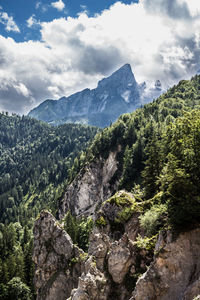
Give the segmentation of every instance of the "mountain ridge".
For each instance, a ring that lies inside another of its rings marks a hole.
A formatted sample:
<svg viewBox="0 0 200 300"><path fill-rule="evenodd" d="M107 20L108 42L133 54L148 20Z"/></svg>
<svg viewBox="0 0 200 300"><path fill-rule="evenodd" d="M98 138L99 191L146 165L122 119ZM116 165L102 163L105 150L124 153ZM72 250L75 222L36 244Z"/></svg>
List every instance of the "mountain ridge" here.
<svg viewBox="0 0 200 300"><path fill-rule="evenodd" d="M106 127L115 121L121 114L133 111L134 110L143 104L144 97L142 95L146 88L146 84L138 84L132 71L130 64L125 64L109 76L100 80L95 89L89 89L87 88L83 90L66 97L64 96L57 100L47 99L38 106L29 112L28 116L45 121L53 125L58 125L71 122L80 123L102 127ZM155 89L151 90L151 98L155 90L156 95L161 93L161 89L159 90L155 85ZM146 96L145 101L149 98Z"/></svg>

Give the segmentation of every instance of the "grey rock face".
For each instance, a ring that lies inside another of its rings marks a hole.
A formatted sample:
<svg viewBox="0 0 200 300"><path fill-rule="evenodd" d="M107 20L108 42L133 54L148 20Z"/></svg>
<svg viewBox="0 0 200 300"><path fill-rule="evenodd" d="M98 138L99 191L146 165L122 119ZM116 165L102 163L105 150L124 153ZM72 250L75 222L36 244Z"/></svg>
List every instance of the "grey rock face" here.
<svg viewBox="0 0 200 300"><path fill-rule="evenodd" d="M109 157L105 160L101 157L98 162L92 162L81 171L75 179L69 186L66 191L63 199L60 206L59 217L61 220L69 209L72 213L77 216L80 215L93 215L97 206L101 204L105 200L117 189L118 182L111 184L109 183L111 179L117 170L117 162L116 157L117 153L121 150L119 146L118 151L114 152L110 152Z"/></svg>
<svg viewBox="0 0 200 300"><path fill-rule="evenodd" d="M110 215L108 210L104 210L104 222L102 224L97 222L106 202L104 202L100 207L97 215L96 224L90 237L90 244L87 254L73 245L71 240L67 233L63 230L55 219L50 213L43 211L35 224L34 231L34 251L33 258L36 265L35 278L35 284L37 292L37 300L105 300L109 299L124 300L192 300L200 294L200 262L199 258L200 248L200 228L194 229L181 234L174 240L172 235L169 230L166 234L160 233L155 248L155 254L153 257L153 251L136 246L137 235L144 236L143 230L140 228L139 219L140 212L133 212L132 216L119 227L123 227L120 233L120 237L116 234L120 228L109 219ZM138 280L135 287L135 279L138 273L144 273Z"/></svg>
<svg viewBox="0 0 200 300"><path fill-rule="evenodd" d="M120 240L115 242L111 244L111 245L108 257L108 268L109 272L111 275L114 282L119 284L123 282L125 276L128 272L129 268L131 264L132 263L130 250L128 248L127 241L123 241L125 240L123 239Z"/></svg>
<svg viewBox="0 0 200 300"><path fill-rule="evenodd" d="M81 276L79 279L78 288L72 291L71 299L74 300L106 300L110 298L108 298L109 292L109 287L108 280L102 272L100 272L93 261L92 257L90 257L86 262L86 270L84 274L83 272Z"/></svg>
<svg viewBox="0 0 200 300"><path fill-rule="evenodd" d="M192 300L198 296L199 296L198 300L200 299L200 275L199 278L192 283L190 285L187 289L184 295L184 296L183 300L187 300L192 299Z"/></svg>
<svg viewBox="0 0 200 300"><path fill-rule="evenodd" d="M51 100L46 100L30 112L28 116L54 124L60 124L68 122L75 122L103 127L110 125L110 123L115 121L121 114L133 111L141 105L140 96L140 88L136 81L129 64L126 64L110 76L99 81L97 88L92 90L87 89L67 97L63 97L57 101Z"/></svg>
<svg viewBox="0 0 200 300"><path fill-rule="evenodd" d="M137 271L134 265L137 258L134 252L132 244L137 234L131 235L132 231L136 232L136 227L138 224L138 215L133 216L125 225L126 231L122 236L120 240L115 240L115 234L109 224L104 228L95 227L90 237L90 243L88 251L88 256L72 244L71 240L52 215L47 212L42 212L39 219L36 221L34 229L34 251L33 258L36 265L35 278L35 284L37 292L37 300L65 300L68 298L71 300L105 300L115 298L119 300L129 300L132 291L128 291L124 283L125 276L133 274ZM78 262L79 258L83 259L83 257L88 257L87 261Z"/></svg>
<svg viewBox="0 0 200 300"><path fill-rule="evenodd" d="M107 253L109 249L110 244L110 240L108 235L104 233L99 231L98 228L94 228L94 229L90 237L90 241L89 246L88 253L96 258L96 263L99 270L103 271L104 269L105 263L105 259L107 255Z"/></svg>
<svg viewBox="0 0 200 300"><path fill-rule="evenodd" d="M43 211L38 219L36 220L34 228L34 247L33 260L36 266L35 275L34 280L37 293L37 300L52 300L54 299L65 300L73 286L74 282L73 276L70 276L68 263L74 254L75 249L70 237L58 224L56 220L49 212Z"/></svg>
<svg viewBox="0 0 200 300"><path fill-rule="evenodd" d="M146 273L138 280L135 290L133 294L132 300L142 300L140 299L149 300L191 300L200 293L200 261L199 257L200 251L200 229L196 229L185 233L180 234L176 241L168 242L163 245L163 238L158 239L161 247L157 256Z"/></svg>

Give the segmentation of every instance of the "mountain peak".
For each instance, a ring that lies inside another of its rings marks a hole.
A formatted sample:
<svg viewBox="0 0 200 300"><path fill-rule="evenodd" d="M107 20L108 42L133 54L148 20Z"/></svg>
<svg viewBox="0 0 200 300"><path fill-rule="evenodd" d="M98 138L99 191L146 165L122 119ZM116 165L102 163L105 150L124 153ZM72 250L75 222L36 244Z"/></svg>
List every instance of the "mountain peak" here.
<svg viewBox="0 0 200 300"><path fill-rule="evenodd" d="M106 78L104 78L98 82L98 87L104 87L104 88L108 85L110 86L111 83L117 87L119 86L132 85L136 86L137 84L133 73L131 68L130 64L125 64L119 69L113 73L113 74Z"/></svg>
<svg viewBox="0 0 200 300"><path fill-rule="evenodd" d="M64 97L52 103L50 103L49 108L40 106L31 111L29 115L38 119L46 121L52 124L59 124L67 122L76 122L103 127L107 126L118 118L119 115L126 113L135 109L140 105L140 90L133 73L130 64L125 64L123 66L108 77L99 81L97 88L92 90L86 89L68 97Z"/></svg>
<svg viewBox="0 0 200 300"><path fill-rule="evenodd" d="M123 65L123 66L113 73L113 74L119 72L128 72L132 73L131 65L127 63L128 64Z"/></svg>

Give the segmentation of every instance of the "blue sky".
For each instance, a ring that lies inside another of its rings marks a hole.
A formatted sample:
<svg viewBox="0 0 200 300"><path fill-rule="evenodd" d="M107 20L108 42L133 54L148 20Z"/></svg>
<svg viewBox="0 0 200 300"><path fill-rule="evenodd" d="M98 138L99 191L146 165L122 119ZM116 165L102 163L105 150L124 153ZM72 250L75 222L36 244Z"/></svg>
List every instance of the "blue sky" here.
<svg viewBox="0 0 200 300"><path fill-rule="evenodd" d="M98 1L92 0L85 0L81 1L77 0L65 0L59 1L64 4L62 9L62 4L60 10L53 6L52 3L60 2L56 0L37 0L0 0L0 5L3 11L7 13L9 17L13 17L17 27L18 27L20 32L12 30L8 31L4 24L0 23L0 34L6 37L11 37L20 42L30 40L30 39L35 40L40 39L40 30L39 26L34 26L34 28L29 28L27 25L27 21L32 15L35 20L42 22L49 22L55 19L63 17L67 18L68 16L75 17L83 10L87 10L88 15L92 16L97 13L100 13L102 10L107 9L117 1L113 0L102 0ZM132 2L137 2L137 0L133 1L129 0L124 0L123 3L128 4Z"/></svg>
<svg viewBox="0 0 200 300"><path fill-rule="evenodd" d="M124 64L130 63L136 79L138 83L147 82L146 94L150 91L156 80L160 80L164 89L176 84L180 79L188 79L200 70L200 0L140 0L136 1L92 0L79 1L75 0L0 0L0 110L14 112L21 114L25 113L46 99L58 99L63 96L67 96L85 88L95 88L99 80L109 75Z"/></svg>

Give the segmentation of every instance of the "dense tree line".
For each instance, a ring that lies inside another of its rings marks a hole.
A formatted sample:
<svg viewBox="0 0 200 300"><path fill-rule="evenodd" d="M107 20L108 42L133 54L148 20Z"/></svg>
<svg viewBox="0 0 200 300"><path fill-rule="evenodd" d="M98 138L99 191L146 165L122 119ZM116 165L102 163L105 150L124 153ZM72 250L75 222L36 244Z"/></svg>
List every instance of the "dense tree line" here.
<svg viewBox="0 0 200 300"><path fill-rule="evenodd" d="M16 115L8 116L0 113L0 222L8 224L19 220L20 216L24 219L26 217L30 218L30 212L35 217L44 206L50 205L53 210L56 207L55 202L62 190L62 185L70 174L73 160L77 156L81 158L83 154L81 151L85 149L88 145L89 140L98 132L96 128L87 126L67 124L59 127L52 127L43 123L27 117L20 117ZM32 207L27 217L26 215L27 211L23 208L28 206ZM78 163L75 167L79 168Z"/></svg>
<svg viewBox="0 0 200 300"><path fill-rule="evenodd" d="M16 222L17 223L11 223L7 225L0 224L0 299L5 300L17 299L30 300L34 297L34 289L33 282L34 266L32 262L32 257L33 243L31 223L28 228L28 226L22 227L20 223Z"/></svg>
<svg viewBox="0 0 200 300"><path fill-rule="evenodd" d="M71 176L71 173L79 170L81 166L81 161L84 156L84 151L89 144L90 139L96 134L98 128L73 124L68 124L57 127L52 127L46 124L27 117L22 117L15 115L10 116L7 114L0 114L0 299L30 299L34 296L33 277L32 249L33 245L32 228L34 220L43 208L47 208L56 214L58 200L62 195L64 188L67 183L67 178ZM72 171L71 168L76 157Z"/></svg>

